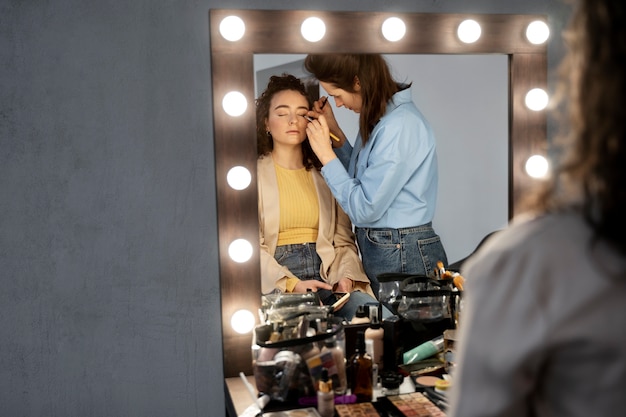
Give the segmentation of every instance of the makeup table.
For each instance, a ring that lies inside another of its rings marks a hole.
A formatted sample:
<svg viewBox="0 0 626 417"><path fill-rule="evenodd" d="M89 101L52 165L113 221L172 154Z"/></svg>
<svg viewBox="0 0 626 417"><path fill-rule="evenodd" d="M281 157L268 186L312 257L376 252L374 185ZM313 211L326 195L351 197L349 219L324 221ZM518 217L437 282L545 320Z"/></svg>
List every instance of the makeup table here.
<svg viewBox="0 0 626 417"><path fill-rule="evenodd" d="M228 417L235 417L239 416L252 404L252 400L247 388L240 377L231 377L229 378L225 378L225 390L226 397L225 399L227 412L233 412L236 414L232 415L228 414ZM255 379L253 375L250 375L245 377L252 386L255 386Z"/></svg>

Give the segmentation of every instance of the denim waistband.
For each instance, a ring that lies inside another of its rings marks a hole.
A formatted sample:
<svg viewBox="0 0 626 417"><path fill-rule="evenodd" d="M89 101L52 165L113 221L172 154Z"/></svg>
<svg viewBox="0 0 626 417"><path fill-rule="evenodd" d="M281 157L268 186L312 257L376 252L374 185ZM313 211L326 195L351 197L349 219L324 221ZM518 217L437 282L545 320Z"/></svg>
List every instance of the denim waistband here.
<svg viewBox="0 0 626 417"><path fill-rule="evenodd" d="M422 225L410 227L402 228L372 228L354 227L356 229L379 232L384 231L396 231L402 234L409 234L419 232L429 231L432 230L432 221Z"/></svg>
<svg viewBox="0 0 626 417"><path fill-rule="evenodd" d="M277 246L277 248L281 248L285 250L290 250L299 249L305 247L310 247L314 248L316 246L316 242L308 242L306 243L281 245Z"/></svg>

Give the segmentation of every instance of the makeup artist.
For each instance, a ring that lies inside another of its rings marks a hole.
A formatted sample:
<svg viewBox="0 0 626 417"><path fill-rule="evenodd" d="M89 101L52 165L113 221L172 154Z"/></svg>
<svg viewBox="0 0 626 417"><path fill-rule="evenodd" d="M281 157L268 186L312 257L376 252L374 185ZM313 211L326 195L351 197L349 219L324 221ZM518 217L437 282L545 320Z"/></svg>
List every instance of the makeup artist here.
<svg viewBox="0 0 626 417"><path fill-rule="evenodd" d="M338 301L334 292L351 293L346 302L334 314L351 321L359 305L376 302L369 280L364 272L358 253L350 220L337 203L320 174L321 163L310 148L305 129L308 122L305 118L312 104L301 81L292 75L284 74L280 76L272 76L266 89L256 101L257 144L258 205L262 290L264 294L276 291L284 292L305 293L310 289L317 292L323 304L332 305Z"/></svg>
<svg viewBox="0 0 626 417"><path fill-rule="evenodd" d="M329 97L323 97L314 103L313 111L308 114L316 119L307 125L307 133L313 150L323 165L321 172L332 192L355 226L356 237L365 269L376 295L379 288L377 276L383 273L405 273L429 275L436 266L437 261L442 261L447 267L447 257L442 243L432 226L437 198L438 177L435 139L431 127L412 101L411 85L398 83L393 79L385 58L378 54L310 54L305 59L305 68L316 78L338 107L344 107L359 114L359 132L353 147L336 121L331 106L325 105ZM338 137L339 141L329 141L330 132Z"/></svg>

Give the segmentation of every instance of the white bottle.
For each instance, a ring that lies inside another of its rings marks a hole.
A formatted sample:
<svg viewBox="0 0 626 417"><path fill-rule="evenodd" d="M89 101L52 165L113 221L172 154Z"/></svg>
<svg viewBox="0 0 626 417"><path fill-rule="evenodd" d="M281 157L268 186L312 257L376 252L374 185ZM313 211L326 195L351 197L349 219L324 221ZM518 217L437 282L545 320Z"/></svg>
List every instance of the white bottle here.
<svg viewBox="0 0 626 417"><path fill-rule="evenodd" d="M332 388L332 382L329 378L327 369L323 367L317 394L317 409L321 417L334 417L334 394Z"/></svg>
<svg viewBox="0 0 626 417"><path fill-rule="evenodd" d="M336 370L336 380L333 385L335 394L340 395L346 394L347 386L347 378L344 351L338 346L334 337L333 337L326 340L323 348L322 349L322 354L327 351L331 351Z"/></svg>
<svg viewBox="0 0 626 417"><path fill-rule="evenodd" d="M384 352L383 353L384 339L384 331L380 323L377 318L374 318L371 323L369 327L365 331L366 345L370 339L371 341L371 354L373 362L377 365L378 371L381 371L383 368Z"/></svg>

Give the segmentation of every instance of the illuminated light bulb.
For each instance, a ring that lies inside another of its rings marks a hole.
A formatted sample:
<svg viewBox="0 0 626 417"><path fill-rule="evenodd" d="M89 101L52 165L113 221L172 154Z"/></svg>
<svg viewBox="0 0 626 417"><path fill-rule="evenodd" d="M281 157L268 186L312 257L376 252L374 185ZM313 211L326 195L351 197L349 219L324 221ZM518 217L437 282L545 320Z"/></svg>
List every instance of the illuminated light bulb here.
<svg viewBox="0 0 626 417"><path fill-rule="evenodd" d="M533 44L538 45L545 43L548 39L550 34L550 30L548 26L544 21L537 20L530 23L527 27L526 32L526 36L529 41Z"/></svg>
<svg viewBox="0 0 626 417"><path fill-rule="evenodd" d="M225 112L229 115L235 117L240 116L246 111L247 107L247 101L244 95L237 91L231 91L225 95L222 101L222 106Z"/></svg>
<svg viewBox="0 0 626 417"><path fill-rule="evenodd" d="M317 42L323 38L325 34L326 28L324 22L320 18L316 17L309 17L302 22L301 29L301 34L307 41L312 42Z"/></svg>
<svg viewBox="0 0 626 417"><path fill-rule="evenodd" d="M251 175L250 171L246 168L242 166L235 166L228 171L227 176L227 182L232 189L238 190L242 190L246 188L250 185L251 181Z"/></svg>
<svg viewBox="0 0 626 417"><path fill-rule="evenodd" d="M549 164L547 160L544 156L540 155L533 155L526 160L525 169L527 174L533 178L539 179L544 178L547 176L549 169Z"/></svg>
<svg viewBox="0 0 626 417"><path fill-rule="evenodd" d="M548 95L546 91L540 88L534 88L527 93L525 97L525 103L527 107L531 110L535 111L539 111L543 110L547 107L549 100Z"/></svg>
<svg viewBox="0 0 626 417"><path fill-rule="evenodd" d="M229 246L228 251L230 258L234 261L238 263L243 263L247 261L251 258L253 252L253 248L249 241L242 239L235 239Z"/></svg>
<svg viewBox="0 0 626 417"><path fill-rule="evenodd" d="M255 322L255 318L252 312L248 310L243 309L235 312L231 317L231 326L234 331L240 334L245 334L250 332L254 328Z"/></svg>
<svg viewBox="0 0 626 417"><path fill-rule="evenodd" d="M386 39L392 42L398 41L403 38L406 32L406 26L404 22L400 18L396 17L390 17L383 22L382 29L382 33L385 38Z"/></svg>
<svg viewBox="0 0 626 417"><path fill-rule="evenodd" d="M460 40L465 43L474 43L480 38L481 34L481 29L480 25L476 20L469 19L462 22L458 27L457 34Z"/></svg>
<svg viewBox="0 0 626 417"><path fill-rule="evenodd" d="M242 19L237 16L232 15L226 17L220 22L219 31L223 38L229 41L237 41L241 39L245 33L245 24Z"/></svg>

